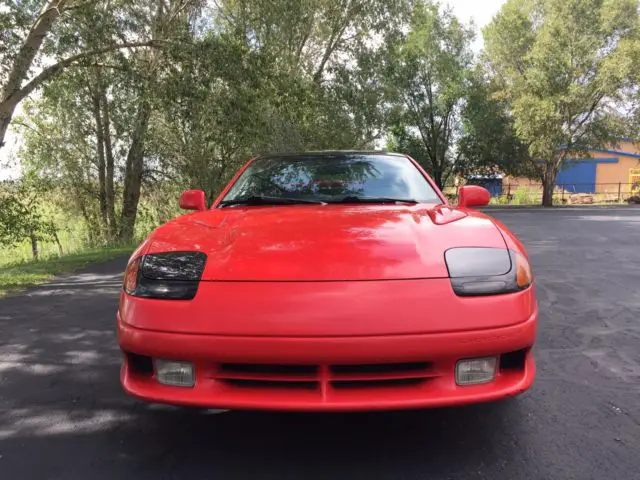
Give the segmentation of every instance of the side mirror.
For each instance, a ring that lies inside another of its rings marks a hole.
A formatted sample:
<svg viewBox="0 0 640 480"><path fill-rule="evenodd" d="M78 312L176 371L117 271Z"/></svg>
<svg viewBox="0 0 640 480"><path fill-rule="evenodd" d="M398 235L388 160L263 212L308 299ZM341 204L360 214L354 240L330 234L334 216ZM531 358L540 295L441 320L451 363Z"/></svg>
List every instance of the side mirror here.
<svg viewBox="0 0 640 480"><path fill-rule="evenodd" d="M458 206L465 208L481 206L489 204L490 198L490 194L488 190L479 186L464 186L459 188L458 193L459 200L458 201Z"/></svg>
<svg viewBox="0 0 640 480"><path fill-rule="evenodd" d="M206 210L205 192L202 190L187 190L180 195L179 204L181 209L189 210L193 210L202 211Z"/></svg>

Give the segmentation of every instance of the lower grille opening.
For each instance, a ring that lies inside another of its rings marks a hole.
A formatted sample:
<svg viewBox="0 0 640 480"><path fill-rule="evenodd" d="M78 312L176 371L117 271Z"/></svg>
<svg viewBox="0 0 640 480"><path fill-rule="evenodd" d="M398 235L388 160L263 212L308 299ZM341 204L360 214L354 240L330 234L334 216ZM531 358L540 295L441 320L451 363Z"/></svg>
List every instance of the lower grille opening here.
<svg viewBox="0 0 640 480"><path fill-rule="evenodd" d="M363 373L374 374L378 373L382 374L386 373L405 372L423 371L428 369L431 365L427 362L411 362L407 363L364 364L342 365L332 365L330 368L331 372L335 374L350 374Z"/></svg>
<svg viewBox="0 0 640 480"><path fill-rule="evenodd" d="M383 388L388 387L392 388L417 386L427 381L425 378L408 378L406 379L371 380L361 381L354 380L332 381L331 384L334 389L356 389L379 388Z"/></svg>
<svg viewBox="0 0 640 480"><path fill-rule="evenodd" d="M125 352L129 368L135 373L148 376L153 376L153 365L152 358L147 356L135 354L130 352Z"/></svg>
<svg viewBox="0 0 640 480"><path fill-rule="evenodd" d="M527 351L527 349L520 350L503 354L500 357L500 370L524 370Z"/></svg>
<svg viewBox="0 0 640 480"><path fill-rule="evenodd" d="M220 364L220 371L231 373L247 373L268 374L291 375L301 375L305 374L314 375L318 372L318 366L314 365L289 365L267 364L255 364L233 363L224 363Z"/></svg>
<svg viewBox="0 0 640 480"><path fill-rule="evenodd" d="M318 383L311 381L288 381L284 382L264 380L227 379L224 379L223 382L235 387L246 388L282 389L314 390L318 388Z"/></svg>

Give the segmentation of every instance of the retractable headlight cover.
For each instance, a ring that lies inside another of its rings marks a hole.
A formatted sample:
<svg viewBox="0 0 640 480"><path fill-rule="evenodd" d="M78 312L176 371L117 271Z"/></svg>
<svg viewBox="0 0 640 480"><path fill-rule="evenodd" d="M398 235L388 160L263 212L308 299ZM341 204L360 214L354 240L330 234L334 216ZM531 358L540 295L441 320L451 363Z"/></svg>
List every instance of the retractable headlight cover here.
<svg viewBox="0 0 640 480"><path fill-rule="evenodd" d="M491 295L517 292L527 288L532 284L532 277L531 270L527 260L523 255L511 250L495 248L468 248L453 248L445 251L445 259L454 292L460 296L470 296Z"/></svg>
<svg viewBox="0 0 640 480"><path fill-rule="evenodd" d="M136 297L182 300L194 299L206 262L206 254L199 252L166 252L168 253L149 254L138 258L129 264L125 273L124 288L127 293Z"/></svg>

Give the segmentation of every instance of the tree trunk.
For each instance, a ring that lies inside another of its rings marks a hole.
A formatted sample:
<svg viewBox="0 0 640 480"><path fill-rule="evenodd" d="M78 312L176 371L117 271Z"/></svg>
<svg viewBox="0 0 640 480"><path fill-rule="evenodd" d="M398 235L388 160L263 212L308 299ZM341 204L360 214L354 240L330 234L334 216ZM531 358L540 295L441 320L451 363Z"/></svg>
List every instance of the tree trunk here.
<svg viewBox="0 0 640 480"><path fill-rule="evenodd" d="M101 116L100 99L99 95L93 91L92 98L94 115L96 126L96 133L98 168L99 194L99 203L100 217L102 225L102 232L108 232L107 204L106 183L106 171L104 145L104 130Z"/></svg>
<svg viewBox="0 0 640 480"><path fill-rule="evenodd" d="M125 170L122 207L118 239L124 243L130 243L133 239L141 188L144 163L144 153L146 137L151 113L151 105L146 95L153 91L152 80L155 74L155 69L159 57L152 51L147 59L149 61L146 79L143 84L130 147L127 156ZM163 1L157 1L157 10L154 16L152 28L152 39L157 40L158 36L162 37L162 22L165 12L165 6Z"/></svg>
<svg viewBox="0 0 640 480"><path fill-rule="evenodd" d="M39 255L38 242L37 238L33 232L30 236L31 246L33 258L34 260L38 260L39 259Z"/></svg>
<svg viewBox="0 0 640 480"><path fill-rule="evenodd" d="M80 210L86 224L89 228L87 229L88 243L92 247L96 245L96 239L94 230L91 226L93 221L90 214L87 210L84 202L80 201L79 206Z"/></svg>
<svg viewBox="0 0 640 480"><path fill-rule="evenodd" d="M98 92L102 123L105 159L106 159L105 191L106 211L108 223L108 235L110 240L115 239L117 232L117 224L115 212L114 166L114 161L113 150L110 133L110 121L109 106L102 76L101 67L97 68L97 78Z"/></svg>
<svg viewBox="0 0 640 480"><path fill-rule="evenodd" d="M131 242L133 238L135 223L140 195L144 162L144 154L145 138L147 131L151 110L150 104L146 98L142 98L136 118L136 122L131 144L127 155L125 172L123 198L119 237L120 241L127 243Z"/></svg>
<svg viewBox="0 0 640 480"><path fill-rule="evenodd" d="M9 105L0 105L0 149L4 144L4 139L6 135L9 125L10 125L12 116L15 109L15 105L10 108L9 109Z"/></svg>
<svg viewBox="0 0 640 480"><path fill-rule="evenodd" d="M109 223L109 235L111 239L115 239L117 232L117 223L115 211L114 167L114 162L113 149L110 134L110 121L108 105L105 92L102 89L103 118L106 164L106 183L105 188L107 208L107 215Z"/></svg>
<svg viewBox="0 0 640 480"><path fill-rule="evenodd" d="M443 184L442 177L442 172L438 170L433 172L433 178L434 182L439 189L442 190L444 186Z"/></svg>
<svg viewBox="0 0 640 480"><path fill-rule="evenodd" d="M60 258L61 257L64 255L64 251L61 243L57 234L57 230L53 230L52 234L55 242L58 248L59 254Z"/></svg>
<svg viewBox="0 0 640 480"><path fill-rule="evenodd" d="M11 66L6 83L2 88L0 95L0 149L4 144L4 139L13 114L18 103L18 99L13 97L21 90L22 82L26 77L45 38L62 11L66 0L51 0L43 7L18 52Z"/></svg>
<svg viewBox="0 0 640 480"><path fill-rule="evenodd" d="M543 189L542 206L547 207L553 207L553 193L554 193L557 170L553 165L547 164L545 168L543 179Z"/></svg>
<svg viewBox="0 0 640 480"><path fill-rule="evenodd" d="M434 182L441 191L444 187L443 182L443 170L442 166L443 164L440 159L436 156L432 161L432 171L431 175Z"/></svg>

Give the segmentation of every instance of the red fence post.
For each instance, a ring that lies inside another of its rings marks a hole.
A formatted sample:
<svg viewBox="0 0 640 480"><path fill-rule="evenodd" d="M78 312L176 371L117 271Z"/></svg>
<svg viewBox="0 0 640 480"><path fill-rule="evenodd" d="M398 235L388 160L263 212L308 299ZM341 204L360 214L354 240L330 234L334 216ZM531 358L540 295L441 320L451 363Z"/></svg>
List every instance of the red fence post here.
<svg viewBox="0 0 640 480"><path fill-rule="evenodd" d="M621 202L621 182L619 182L618 189L618 202Z"/></svg>
<svg viewBox="0 0 640 480"><path fill-rule="evenodd" d="M564 184L561 184L561 203L564 204L564 195L565 191Z"/></svg>

